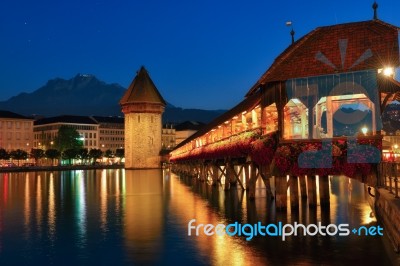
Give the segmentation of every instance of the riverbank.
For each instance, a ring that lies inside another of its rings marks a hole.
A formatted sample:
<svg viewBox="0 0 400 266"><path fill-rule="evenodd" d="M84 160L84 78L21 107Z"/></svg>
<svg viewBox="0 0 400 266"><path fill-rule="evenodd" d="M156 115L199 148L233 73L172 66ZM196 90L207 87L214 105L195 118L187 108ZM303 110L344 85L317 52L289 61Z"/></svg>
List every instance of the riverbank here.
<svg viewBox="0 0 400 266"><path fill-rule="evenodd" d="M104 169L123 169L125 165L121 164L117 164L113 165L71 165L43 166L36 166L6 167L0 167L0 173L3 172L26 172L47 171L58 171L79 170Z"/></svg>

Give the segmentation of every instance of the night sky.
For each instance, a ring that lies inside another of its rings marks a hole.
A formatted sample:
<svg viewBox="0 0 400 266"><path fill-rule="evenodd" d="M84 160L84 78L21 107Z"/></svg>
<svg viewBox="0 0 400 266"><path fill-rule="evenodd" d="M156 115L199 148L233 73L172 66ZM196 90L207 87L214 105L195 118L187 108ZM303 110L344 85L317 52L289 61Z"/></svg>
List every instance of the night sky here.
<svg viewBox="0 0 400 266"><path fill-rule="evenodd" d="M372 1L350 1L346 0L328 1L219 1L200 0L180 1L129 0L101 1L71 0L66 1L42 0L1 0L0 8L0 100L5 100L21 92L31 92L45 84L47 80L57 77L68 79L78 74L93 74L107 83L117 83L127 87L142 64L146 67L161 93L168 102L184 108L227 109L238 103L247 91L280 53L290 44L290 28L285 25L287 20L292 20L297 39L319 26L356 21L370 20L373 16ZM378 18L400 27L400 0L395 0L379 1Z"/></svg>

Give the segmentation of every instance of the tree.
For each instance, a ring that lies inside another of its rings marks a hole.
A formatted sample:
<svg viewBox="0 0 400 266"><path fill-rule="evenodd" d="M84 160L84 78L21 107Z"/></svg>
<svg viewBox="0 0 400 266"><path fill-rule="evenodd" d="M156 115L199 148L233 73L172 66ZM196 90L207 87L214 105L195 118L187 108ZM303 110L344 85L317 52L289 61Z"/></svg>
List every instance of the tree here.
<svg viewBox="0 0 400 266"><path fill-rule="evenodd" d="M5 149L1 148L0 151L0 160L6 160L10 159L10 155Z"/></svg>
<svg viewBox="0 0 400 266"><path fill-rule="evenodd" d="M107 159L108 157L108 164L110 160L112 158L114 158L114 153L109 149L105 151L104 155Z"/></svg>
<svg viewBox="0 0 400 266"><path fill-rule="evenodd" d="M83 143L81 139L81 137L78 132L75 128L63 125L59 128L58 133L55 139L54 140L55 147L62 153L66 150L71 149L78 149L82 147L83 147Z"/></svg>
<svg viewBox="0 0 400 266"><path fill-rule="evenodd" d="M89 156L88 149L86 148L82 148L78 150L78 152L77 157L82 160L82 163L85 164L85 162L88 158Z"/></svg>
<svg viewBox="0 0 400 266"><path fill-rule="evenodd" d="M19 149L15 150L14 150L10 152L10 157L15 160L17 160L17 164L19 167L20 163L19 165L20 160L26 160L28 157L28 153L26 151Z"/></svg>
<svg viewBox="0 0 400 266"><path fill-rule="evenodd" d="M71 165L72 164L72 160L77 158L79 150L75 149L67 149L62 153L63 159L65 159L69 160L69 164Z"/></svg>
<svg viewBox="0 0 400 266"><path fill-rule="evenodd" d="M102 157L103 152L99 149L91 149L89 152L89 158L93 159L93 164L95 164L96 160Z"/></svg>
<svg viewBox="0 0 400 266"><path fill-rule="evenodd" d="M45 155L45 154L44 150L40 149L31 149L31 151L30 156L35 159L35 165L38 165L38 160L44 157Z"/></svg>
<svg viewBox="0 0 400 266"><path fill-rule="evenodd" d="M124 149L116 149L115 156L120 159L121 162L122 158L124 158Z"/></svg>
<svg viewBox="0 0 400 266"><path fill-rule="evenodd" d="M46 157L52 160L52 167L54 164L54 159L56 159L60 158L61 154L58 150L54 149L47 149L45 153Z"/></svg>

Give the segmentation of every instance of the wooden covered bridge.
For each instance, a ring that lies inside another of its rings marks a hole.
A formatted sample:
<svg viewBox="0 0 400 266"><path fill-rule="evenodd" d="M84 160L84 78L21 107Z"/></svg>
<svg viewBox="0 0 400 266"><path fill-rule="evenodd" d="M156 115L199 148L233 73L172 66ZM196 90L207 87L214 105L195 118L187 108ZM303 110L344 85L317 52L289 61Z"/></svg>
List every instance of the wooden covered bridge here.
<svg viewBox="0 0 400 266"><path fill-rule="evenodd" d="M182 143L171 152L172 169L179 174L189 175L204 181L209 181L215 185L223 179L225 190L236 185L247 190L249 198L254 198L257 178L262 178L270 197L275 196L276 208L287 208L287 189L290 188L290 201L293 206L299 204L299 197L308 197L308 203L312 206L317 204L316 178L319 178L320 205L329 204L329 175L345 175L359 180L371 186L377 186L382 147L382 113L386 105L398 98L400 85L394 78L394 69L399 66L399 28L377 19L369 21L350 23L317 28L289 46L283 53L278 56L270 67L250 89L242 102L216 119ZM270 184L271 176L275 182L273 195Z"/></svg>

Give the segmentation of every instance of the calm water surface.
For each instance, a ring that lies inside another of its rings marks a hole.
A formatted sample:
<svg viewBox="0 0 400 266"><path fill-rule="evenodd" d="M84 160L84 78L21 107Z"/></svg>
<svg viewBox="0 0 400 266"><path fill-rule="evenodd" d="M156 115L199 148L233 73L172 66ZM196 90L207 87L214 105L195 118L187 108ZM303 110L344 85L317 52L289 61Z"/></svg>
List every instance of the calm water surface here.
<svg viewBox="0 0 400 266"><path fill-rule="evenodd" d="M363 185L343 177L333 177L331 181L331 206L326 209L309 209L304 202L299 209L276 213L271 202L267 201L261 181L258 185L256 201L248 202L245 194L240 189L225 192L219 187L214 187L181 178L164 170L127 171L123 170L91 170L85 171L10 173L0 175L0 265L45 265L49 264L64 265L174 264L209 265L316 265L392 265L390 252L384 239L372 236L362 237L351 235L347 237L300 236L290 237L284 242L278 237L257 237L247 242L244 237L213 236L207 237L203 235L196 237L187 235L187 224L193 218L197 219L197 223L226 224L234 222L247 223L293 223L297 221L305 224L321 222L325 224L334 223L348 223L352 226L375 225L376 221L367 202Z"/></svg>

